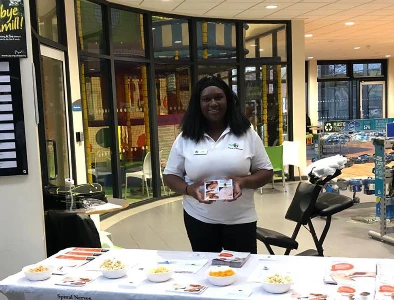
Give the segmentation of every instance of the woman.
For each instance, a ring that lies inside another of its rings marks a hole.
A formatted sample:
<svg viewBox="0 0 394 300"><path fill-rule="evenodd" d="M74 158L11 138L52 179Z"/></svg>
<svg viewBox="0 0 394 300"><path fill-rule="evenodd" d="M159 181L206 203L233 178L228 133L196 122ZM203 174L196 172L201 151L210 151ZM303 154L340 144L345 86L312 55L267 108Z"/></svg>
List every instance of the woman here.
<svg viewBox="0 0 394 300"><path fill-rule="evenodd" d="M257 216L254 204L254 189L261 187L272 179L272 166L261 140L254 130L250 128L251 124L244 114L240 111L237 97L223 80L217 77L205 77L199 81L193 91L189 105L181 124L182 131L173 144L164 173L164 181L172 190L183 195L184 221L187 232L193 251L206 252L219 252L223 249L235 251L257 253L256 230ZM233 200L219 201L204 200L203 193L204 181L214 180L232 178L234 189Z"/></svg>

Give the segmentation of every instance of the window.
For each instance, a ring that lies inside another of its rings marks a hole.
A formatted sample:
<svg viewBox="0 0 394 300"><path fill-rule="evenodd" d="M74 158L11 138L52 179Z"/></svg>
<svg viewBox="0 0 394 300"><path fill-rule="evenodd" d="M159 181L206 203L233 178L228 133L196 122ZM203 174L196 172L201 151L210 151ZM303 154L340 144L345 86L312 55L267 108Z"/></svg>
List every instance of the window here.
<svg viewBox="0 0 394 300"><path fill-rule="evenodd" d="M152 23L153 40L154 48L154 57L160 59L167 59L176 60L189 59L190 56L189 51L189 36L188 21L183 19L175 19L157 16L153 16Z"/></svg>
<svg viewBox="0 0 394 300"><path fill-rule="evenodd" d="M383 76L382 68L382 64L380 63L367 63L365 64L353 64L353 76L356 77L379 77Z"/></svg>
<svg viewBox="0 0 394 300"><path fill-rule="evenodd" d="M349 120L349 81L332 81L330 82L318 82L318 121L339 120Z"/></svg>
<svg viewBox="0 0 394 300"><path fill-rule="evenodd" d="M345 64L328 64L326 65L318 65L318 77L319 79L328 78L346 78L347 76L347 65Z"/></svg>
<svg viewBox="0 0 394 300"><path fill-rule="evenodd" d="M131 12L121 10L117 9L111 9L112 29L112 42L115 56L134 57L145 57L145 47L143 37L144 32L143 23L143 15Z"/></svg>
<svg viewBox="0 0 394 300"><path fill-rule="evenodd" d="M36 0L36 4L38 23L38 28L39 34L43 37L47 38L55 42L58 42L58 28L57 5L57 0L50 0L44 1Z"/></svg>
<svg viewBox="0 0 394 300"><path fill-rule="evenodd" d="M225 23L206 21L198 21L197 24L197 37L198 59L236 59L236 36L235 23Z"/></svg>

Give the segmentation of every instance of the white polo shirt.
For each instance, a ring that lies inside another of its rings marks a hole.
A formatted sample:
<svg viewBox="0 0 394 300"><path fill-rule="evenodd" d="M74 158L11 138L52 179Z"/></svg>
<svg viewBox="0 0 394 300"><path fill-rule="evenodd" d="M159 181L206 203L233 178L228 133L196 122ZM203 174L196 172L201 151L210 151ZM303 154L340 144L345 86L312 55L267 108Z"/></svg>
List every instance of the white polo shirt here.
<svg viewBox="0 0 394 300"><path fill-rule="evenodd" d="M164 173L178 176L184 179L187 184L192 184L197 181L205 179L207 180L220 179L227 177L235 177L248 175L255 171L263 169L272 170L272 166L261 140L255 131L250 128L244 135L238 137L231 133L230 129L228 126L216 142L207 134L197 143L191 140L182 137L182 133L178 135L172 147ZM224 202L219 200L211 204L206 204L200 203L194 198L190 196L184 195L183 202L183 207L188 214L196 219L207 223L220 224L239 224L257 221L257 216L254 201L254 189L242 189L242 196L235 201L231 202ZM201 191L203 194L203 187Z"/></svg>

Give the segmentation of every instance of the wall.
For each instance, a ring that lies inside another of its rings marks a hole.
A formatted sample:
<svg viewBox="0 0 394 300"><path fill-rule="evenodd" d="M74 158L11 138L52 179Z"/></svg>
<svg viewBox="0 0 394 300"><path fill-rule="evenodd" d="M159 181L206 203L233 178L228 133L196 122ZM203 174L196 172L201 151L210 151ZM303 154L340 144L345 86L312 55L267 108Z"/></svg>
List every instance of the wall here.
<svg viewBox="0 0 394 300"><path fill-rule="evenodd" d="M1 208L0 229L0 255L1 259L0 276L0 280L8 276L21 270L22 267L46 258L46 254L43 217L44 218L42 197L41 170L39 157L38 134L38 129L35 119L34 94L32 74L32 66L33 60L32 56L31 39L30 12L29 1L25 1L24 4L28 51L28 58L21 60L21 77L24 111L26 142L29 173L27 176L22 176L2 177L0 181Z"/></svg>
<svg viewBox="0 0 394 300"><path fill-rule="evenodd" d="M300 141L300 150L298 160L300 164L301 171L303 174L306 167L306 135L305 128L306 124L305 85L305 53L304 30L304 20L293 20L292 23L292 76L293 116L292 114L293 122L293 135L294 141Z"/></svg>
<svg viewBox="0 0 394 300"><path fill-rule="evenodd" d="M389 58L388 61L388 69L387 88L388 92L387 97L387 101L388 105L387 110L387 116L390 117L394 117L394 58Z"/></svg>
<svg viewBox="0 0 394 300"><path fill-rule="evenodd" d="M311 124L313 125L317 125L318 123L318 92L317 71L317 60L310 60L308 63L308 113L311 120Z"/></svg>
<svg viewBox="0 0 394 300"><path fill-rule="evenodd" d="M81 99L79 70L77 44L77 39L75 19L74 1L64 1L65 5L65 9L67 29L68 54L69 62L69 77L71 89L71 98L72 102ZM79 184L87 182L86 174L85 151L85 145L83 141L79 143L75 143L74 147L76 159L76 163L77 183ZM79 132L83 132L83 126L82 111L73 111L73 125L74 133Z"/></svg>

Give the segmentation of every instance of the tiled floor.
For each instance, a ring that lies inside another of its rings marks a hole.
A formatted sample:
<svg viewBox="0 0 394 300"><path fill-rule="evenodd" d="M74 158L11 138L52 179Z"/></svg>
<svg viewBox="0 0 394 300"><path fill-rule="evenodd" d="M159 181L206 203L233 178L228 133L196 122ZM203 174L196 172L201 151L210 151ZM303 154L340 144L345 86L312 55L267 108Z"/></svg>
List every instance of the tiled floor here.
<svg viewBox="0 0 394 300"><path fill-rule="evenodd" d="M121 212L114 216L102 221L102 229L111 233L114 244L121 247L166 250L182 250L187 251L191 250L183 222L181 197L163 200ZM324 245L326 256L367 257L389 258L394 256L394 247L372 239L367 235L369 230L379 230L378 224L371 225L352 221L350 217L373 215L375 211L374 202L374 196L360 195L362 204L353 207L336 215L333 219L332 224ZM294 228L295 224L283 218L294 193L297 183L288 183L286 187L286 193L278 183L277 189L273 190L269 187L264 188L263 195L255 193L256 208L259 216L258 226L269 228L290 235ZM298 250L290 254L294 254L313 247L313 242L310 233L302 229L297 240L300 246ZM313 223L319 235L324 226L325 220L316 217ZM264 245L258 242L258 253L267 253ZM281 250L276 254L282 254Z"/></svg>

